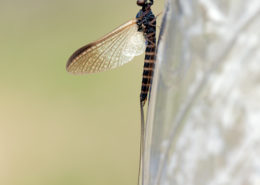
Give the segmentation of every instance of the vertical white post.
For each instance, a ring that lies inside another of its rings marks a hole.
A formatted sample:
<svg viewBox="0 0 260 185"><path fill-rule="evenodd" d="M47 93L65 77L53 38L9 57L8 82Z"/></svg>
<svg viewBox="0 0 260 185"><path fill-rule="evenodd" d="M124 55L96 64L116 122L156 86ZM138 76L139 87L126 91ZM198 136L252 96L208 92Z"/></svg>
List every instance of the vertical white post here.
<svg viewBox="0 0 260 185"><path fill-rule="evenodd" d="M147 121L145 158L145 185L260 185L260 179L260 40L260 0L167 0L165 11L164 32L160 41L155 75L148 112Z"/></svg>

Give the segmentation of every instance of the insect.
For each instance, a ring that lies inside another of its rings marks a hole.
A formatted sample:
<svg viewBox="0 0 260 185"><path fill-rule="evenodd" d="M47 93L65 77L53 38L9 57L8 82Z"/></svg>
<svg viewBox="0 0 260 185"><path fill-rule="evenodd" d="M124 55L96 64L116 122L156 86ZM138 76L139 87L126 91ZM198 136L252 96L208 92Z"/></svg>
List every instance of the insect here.
<svg viewBox="0 0 260 185"><path fill-rule="evenodd" d="M80 74L100 72L112 69L123 65L132 60L136 56L141 55L145 50L145 58L144 63L142 83L140 96L141 116L141 136L140 149L139 176L140 179L140 172L143 165L144 130L144 123L143 108L147 99L147 96L152 84L152 78L154 70L156 57L156 19L150 7L153 5L153 0L137 0L137 5L142 7L137 14L135 19L131 20L104 36L100 39L84 46L75 51L68 60L66 67L67 71L74 74ZM140 184L144 183L139 180Z"/></svg>
<svg viewBox="0 0 260 185"><path fill-rule="evenodd" d="M150 8L153 4L153 0L138 0L137 4L143 8L138 12L136 19L134 19L129 21L103 37L96 41L88 44L80 48L73 53L69 59L66 66L67 71L74 74L83 74L100 72L112 69L123 65L129 62L136 56L141 55L145 50L145 57L141 90L140 97L140 101L143 107L147 99L147 95L149 91L152 81L152 77L154 69L155 62L156 38L156 19Z"/></svg>

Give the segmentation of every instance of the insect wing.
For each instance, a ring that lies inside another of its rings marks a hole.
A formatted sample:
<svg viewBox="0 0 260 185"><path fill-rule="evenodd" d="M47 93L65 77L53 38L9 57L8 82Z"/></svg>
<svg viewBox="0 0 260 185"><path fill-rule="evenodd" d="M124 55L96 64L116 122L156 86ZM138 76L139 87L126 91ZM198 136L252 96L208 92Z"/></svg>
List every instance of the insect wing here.
<svg viewBox="0 0 260 185"><path fill-rule="evenodd" d="M68 72L76 74L91 73L100 72L115 68L121 66L126 63L130 61L135 57L143 53L145 49L145 39L142 32L138 32L137 29L136 20L131 20L116 29L110 33L106 35L97 41L91 43L75 51L69 59L66 67Z"/></svg>

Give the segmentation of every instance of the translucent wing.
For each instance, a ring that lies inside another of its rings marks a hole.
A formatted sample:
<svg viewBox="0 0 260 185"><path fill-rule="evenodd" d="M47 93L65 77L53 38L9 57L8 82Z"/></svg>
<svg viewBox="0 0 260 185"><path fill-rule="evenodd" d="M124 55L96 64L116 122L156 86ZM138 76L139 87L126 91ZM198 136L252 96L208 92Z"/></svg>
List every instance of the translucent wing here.
<svg viewBox="0 0 260 185"><path fill-rule="evenodd" d="M92 73L104 71L118 67L132 60L134 57L143 53L145 49L145 40L142 32L138 32L137 29L136 20L131 20L116 29L102 38L83 47L74 52L67 62L67 71L76 74L88 73Z"/></svg>

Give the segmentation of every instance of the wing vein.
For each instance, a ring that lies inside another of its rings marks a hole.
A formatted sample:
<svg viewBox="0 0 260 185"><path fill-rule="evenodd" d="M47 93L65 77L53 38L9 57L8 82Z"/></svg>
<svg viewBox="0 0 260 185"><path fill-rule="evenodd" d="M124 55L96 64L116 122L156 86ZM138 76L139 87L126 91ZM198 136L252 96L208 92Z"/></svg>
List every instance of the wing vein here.
<svg viewBox="0 0 260 185"><path fill-rule="evenodd" d="M139 55L143 53L145 49L145 39L142 33L137 31L136 20L131 20L124 24L95 42L93 42L77 50L73 54L69 59L67 63L67 71L76 74L91 73L104 71L109 70L122 65L131 61L133 57Z"/></svg>

